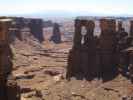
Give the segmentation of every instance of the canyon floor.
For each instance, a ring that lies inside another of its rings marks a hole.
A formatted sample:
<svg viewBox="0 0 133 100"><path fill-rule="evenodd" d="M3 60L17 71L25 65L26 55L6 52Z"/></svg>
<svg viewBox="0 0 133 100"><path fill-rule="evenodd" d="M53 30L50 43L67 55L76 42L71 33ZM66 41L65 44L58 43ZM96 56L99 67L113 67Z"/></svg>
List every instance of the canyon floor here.
<svg viewBox="0 0 133 100"><path fill-rule="evenodd" d="M107 82L103 82L102 80L95 79L91 81L88 81L84 79L82 80L78 80L74 78L73 78L69 81L65 79L66 70L68 53L71 48L72 44L73 43L69 41L63 42L59 44L53 44L55 43L45 41L44 43L40 44L39 43L34 41L30 41L26 42L17 41L12 45L11 45L14 56L13 63L14 63L14 67L13 74L16 78L17 82L21 89L21 100L132 100L133 98L133 84L126 78L121 75L119 75L113 79Z"/></svg>

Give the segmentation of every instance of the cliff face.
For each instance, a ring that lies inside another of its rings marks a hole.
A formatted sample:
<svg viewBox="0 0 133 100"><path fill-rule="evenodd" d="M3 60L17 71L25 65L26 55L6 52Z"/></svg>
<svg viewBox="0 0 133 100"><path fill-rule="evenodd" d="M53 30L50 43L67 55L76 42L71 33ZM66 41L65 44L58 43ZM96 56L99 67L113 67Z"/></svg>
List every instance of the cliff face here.
<svg viewBox="0 0 133 100"><path fill-rule="evenodd" d="M8 30L11 23L11 19L1 18L0 19L0 99L3 100L8 100L10 99L15 100L19 100L20 98L19 99L20 94L18 88L19 90L19 85L18 87L15 79L14 81L14 76L12 74L13 68L13 64L12 59L13 61L13 55L12 51L10 47L10 43L9 38Z"/></svg>
<svg viewBox="0 0 133 100"><path fill-rule="evenodd" d="M106 18L102 19L99 20L100 23L101 33L99 37L95 37L94 34L95 23L94 22L92 19L77 18L75 21L75 30L74 39L73 43L74 43L69 55L68 60L68 70L67 77L69 78L73 76L79 78L79 76L83 78L91 79L96 78L96 77L101 78L106 81L116 77L117 74L122 72L120 72L118 71L119 67L119 65L125 67L121 69L124 71L122 73L125 74L131 62L129 64L128 60L131 59L130 55L126 53L125 54L121 52L123 50L131 46L131 44L133 40L132 35L128 36L128 35L122 27L122 25L118 25L118 31L116 31L116 20L114 19L110 19ZM85 27L86 33L82 33L82 28ZM82 39L84 39L84 43L82 43ZM132 24L131 27L130 29L132 29Z"/></svg>
<svg viewBox="0 0 133 100"><path fill-rule="evenodd" d="M13 20L9 30L10 30L10 37L11 41L15 41L16 38L20 40L20 41L24 41L29 38L31 37L35 39L39 42L40 42L40 43L44 41L43 30L43 21L42 19L38 19L24 18L12 18Z"/></svg>
<svg viewBox="0 0 133 100"><path fill-rule="evenodd" d="M31 33L39 42L43 42L44 41L43 30L43 21L40 19L31 19L29 25Z"/></svg>

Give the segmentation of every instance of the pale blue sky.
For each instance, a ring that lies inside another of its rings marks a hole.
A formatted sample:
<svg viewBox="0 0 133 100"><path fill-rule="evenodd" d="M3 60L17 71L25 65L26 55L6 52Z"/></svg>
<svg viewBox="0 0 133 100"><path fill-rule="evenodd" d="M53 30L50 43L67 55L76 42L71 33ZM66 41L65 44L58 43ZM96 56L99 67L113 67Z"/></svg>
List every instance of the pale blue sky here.
<svg viewBox="0 0 133 100"><path fill-rule="evenodd" d="M91 13L96 14L113 15L133 15L133 0L0 0L0 15L16 15L38 13L43 13L47 12L52 13L53 11L57 12L55 11L69 12L79 14L89 14Z"/></svg>

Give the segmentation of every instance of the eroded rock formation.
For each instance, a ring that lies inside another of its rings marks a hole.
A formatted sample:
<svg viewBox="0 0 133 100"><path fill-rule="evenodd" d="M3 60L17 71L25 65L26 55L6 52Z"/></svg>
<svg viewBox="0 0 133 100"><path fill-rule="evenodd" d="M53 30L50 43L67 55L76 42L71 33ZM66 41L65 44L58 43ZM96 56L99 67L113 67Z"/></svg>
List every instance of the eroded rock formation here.
<svg viewBox="0 0 133 100"><path fill-rule="evenodd" d="M99 47L100 55L99 53L100 59L100 69L102 73L102 74L104 73L108 73L116 71L114 69L116 68L113 66L116 66L116 56L115 58L116 54L116 42L117 44L116 35L116 24L115 20L111 19L102 19L100 20L101 34L99 38L99 45L100 49Z"/></svg>
<svg viewBox="0 0 133 100"><path fill-rule="evenodd" d="M24 21L24 18L22 17L23 18L19 17L21 18L17 17L19 18L15 17L10 19L12 19L12 21L10 27L10 38L11 42L14 42L16 38L22 41L23 39L22 32L21 34L22 27L23 29L25 25Z"/></svg>
<svg viewBox="0 0 133 100"><path fill-rule="evenodd" d="M133 38L133 21L130 21L130 36L132 36Z"/></svg>
<svg viewBox="0 0 133 100"><path fill-rule="evenodd" d="M122 70L126 72L130 70L128 70L129 65L131 65L132 61L132 54L121 52L131 46L132 47L131 42L132 44L133 39L130 37L128 35L122 27L122 23L118 23L118 31L116 31L116 20L111 18L104 18L99 20L100 22L101 33L99 37L94 36L93 32L94 30L95 25L93 20L85 18L77 18L75 21L75 33L74 37L73 46L71 50L70 51L68 58L67 74L66 76L68 79L73 76L77 77L78 78L83 78L92 79L98 77L99 77L106 81L111 79L117 75L118 73L118 68L124 66L124 67ZM130 60L130 64L129 62Z"/></svg>
<svg viewBox="0 0 133 100"><path fill-rule="evenodd" d="M89 76L96 76L98 72L96 67L97 67L95 62L96 56L96 44L94 40L95 40L93 33L95 25L93 21L94 20L84 20L76 19L75 22L75 29L74 42L73 47L70 51L69 57L68 60L68 70L67 77L76 76L77 78L81 78L84 77L88 79L93 78ZM85 30L87 31L84 31Z"/></svg>
<svg viewBox="0 0 133 100"><path fill-rule="evenodd" d="M16 39L16 38L21 41L25 41L27 37L28 38L35 37L33 38L39 41L39 42L43 42L44 41L43 30L43 25L44 27L43 23L44 24L42 19L34 19L30 18L16 17L8 17L12 19L11 25L10 26L10 30L9 28L10 32L9 31L10 35L10 42L14 42Z"/></svg>
<svg viewBox="0 0 133 100"><path fill-rule="evenodd" d="M0 18L0 100L19 100L19 87L18 87L16 82L13 78L12 73L11 75L12 67L12 57L13 57L9 44L9 38L8 31L9 25L11 21L10 19L4 19Z"/></svg>
<svg viewBox="0 0 133 100"><path fill-rule="evenodd" d="M50 40L54 42L55 43L61 43L61 39L60 26L58 23L54 23L53 30L53 35L52 35Z"/></svg>
<svg viewBox="0 0 133 100"><path fill-rule="evenodd" d="M123 24L122 21L118 21L118 31L121 31L123 27L122 24Z"/></svg>
<svg viewBox="0 0 133 100"><path fill-rule="evenodd" d="M41 19L31 19L29 25L31 32L35 38L36 38L40 41L38 42L43 42L44 41L43 30L43 20Z"/></svg>

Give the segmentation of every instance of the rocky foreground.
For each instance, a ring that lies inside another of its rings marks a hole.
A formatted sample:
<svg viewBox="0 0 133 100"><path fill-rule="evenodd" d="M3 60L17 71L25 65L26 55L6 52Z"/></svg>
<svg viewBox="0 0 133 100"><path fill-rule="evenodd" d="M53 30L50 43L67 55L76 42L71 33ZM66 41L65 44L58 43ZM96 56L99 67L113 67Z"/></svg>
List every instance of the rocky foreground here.
<svg viewBox="0 0 133 100"><path fill-rule="evenodd" d="M12 49L14 54L14 61L13 59L14 65L14 69L13 73L16 78L17 81L21 88L21 100L132 100L133 98L133 84L126 78L121 75L119 75L112 80L109 81L104 83L100 80L96 79L92 81L80 80L73 78L69 81L65 79L66 70L67 62L67 58L69 50L71 47L72 43L70 42L64 42L60 44L56 44L48 42L46 43L41 44L41 45L34 41L28 41L28 43L17 41L12 45Z"/></svg>

